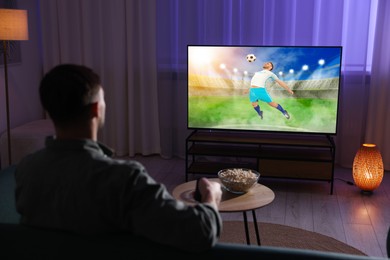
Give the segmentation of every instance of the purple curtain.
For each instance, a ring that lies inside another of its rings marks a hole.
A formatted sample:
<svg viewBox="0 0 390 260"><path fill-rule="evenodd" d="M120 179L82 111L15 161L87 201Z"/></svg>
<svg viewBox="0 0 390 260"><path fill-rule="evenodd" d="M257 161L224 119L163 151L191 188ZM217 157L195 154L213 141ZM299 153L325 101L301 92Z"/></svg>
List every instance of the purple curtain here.
<svg viewBox="0 0 390 260"><path fill-rule="evenodd" d="M101 74L106 92L107 110L106 127L100 132L100 139L115 149L118 155L159 154L167 158L175 156L185 157L185 139L190 132L187 127L187 44L224 45L256 45L343 46L341 90L337 134L334 138L336 143L336 161L343 166L351 167L355 154L363 142L376 143L383 156L385 169L390 170L390 129L389 106L390 102L389 43L390 30L385 26L389 24L389 1L385 0L170 0L120 0L106 1L102 0L64 1L39 0L42 38L42 56L44 71L60 62L73 62L82 63L92 67Z"/></svg>
<svg viewBox="0 0 390 260"><path fill-rule="evenodd" d="M390 93L375 88L370 82L384 81L390 83L385 68L371 73L380 62L373 64L373 57L382 58L388 66L390 58L388 53L383 57L384 47L379 44L389 38L390 32L385 30L384 24L388 19L388 3L384 0L371 1L309 0L212 0L163 0L157 2L157 57L159 81L160 115L161 135L167 137L162 140L162 154L184 154L184 140L188 133L186 128L187 44L225 45L315 45L330 45L343 46L342 71L338 125L338 133L334 138L336 142L336 162L350 168L357 150L363 142L375 142L383 154L390 155L389 138L378 139L368 137L367 132L371 137L383 134L381 129L389 129L390 120L375 120L376 127L366 126L368 119L386 107L390 100ZM379 92L387 94L381 98L388 101L377 105L386 106L378 109L375 103L369 102L370 94ZM383 158L386 169L390 169L389 156ZM382 113L384 118L387 114Z"/></svg>

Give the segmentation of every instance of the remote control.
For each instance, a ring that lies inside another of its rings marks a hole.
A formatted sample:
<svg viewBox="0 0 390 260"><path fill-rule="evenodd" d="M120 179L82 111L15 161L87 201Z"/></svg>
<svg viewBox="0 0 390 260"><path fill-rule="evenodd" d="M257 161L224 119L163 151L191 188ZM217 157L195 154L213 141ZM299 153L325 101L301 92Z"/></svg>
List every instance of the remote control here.
<svg viewBox="0 0 390 260"><path fill-rule="evenodd" d="M196 186L194 194L194 199L199 202L201 202L201 194L199 190L199 182L200 178L198 178L196 182Z"/></svg>

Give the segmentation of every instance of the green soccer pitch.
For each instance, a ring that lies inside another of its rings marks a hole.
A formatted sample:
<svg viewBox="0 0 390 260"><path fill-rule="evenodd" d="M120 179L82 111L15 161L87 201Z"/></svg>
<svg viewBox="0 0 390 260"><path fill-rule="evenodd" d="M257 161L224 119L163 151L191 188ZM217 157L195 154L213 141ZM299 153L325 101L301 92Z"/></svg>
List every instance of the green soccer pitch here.
<svg viewBox="0 0 390 260"><path fill-rule="evenodd" d="M188 96L188 128L194 128L217 129L248 130L262 130L275 131L302 132L335 133L337 112L337 99L297 98L292 97L286 98L278 98L273 100L281 105L290 115L291 119L286 119L280 111L263 102L259 102L260 107L263 112L263 120L257 114L247 96Z"/></svg>

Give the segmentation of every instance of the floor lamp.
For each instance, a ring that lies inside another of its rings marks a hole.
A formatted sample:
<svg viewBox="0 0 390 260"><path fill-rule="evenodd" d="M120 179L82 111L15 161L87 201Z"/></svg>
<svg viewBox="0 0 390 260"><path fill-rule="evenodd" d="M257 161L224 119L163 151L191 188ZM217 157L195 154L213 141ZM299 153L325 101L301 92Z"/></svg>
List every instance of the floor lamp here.
<svg viewBox="0 0 390 260"><path fill-rule="evenodd" d="M0 9L0 39L3 43L4 70L5 86L6 111L7 121L7 131L8 153L9 165L13 164L12 163L11 152L11 143L10 122L9 101L8 80L8 76L7 63L8 55L9 41L24 40L28 40L28 31L27 12L26 10L12 9Z"/></svg>

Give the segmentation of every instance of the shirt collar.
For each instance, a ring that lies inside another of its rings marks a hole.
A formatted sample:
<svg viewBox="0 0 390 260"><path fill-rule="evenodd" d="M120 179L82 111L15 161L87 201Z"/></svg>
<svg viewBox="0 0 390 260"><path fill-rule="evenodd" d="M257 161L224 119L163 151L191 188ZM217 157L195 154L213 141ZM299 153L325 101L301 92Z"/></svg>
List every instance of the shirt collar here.
<svg viewBox="0 0 390 260"><path fill-rule="evenodd" d="M78 149L95 150L100 152L109 157L110 157L115 153L112 149L105 145L99 142L91 140L92 139L57 139L53 136L48 136L45 141L45 144L47 148L62 149Z"/></svg>

